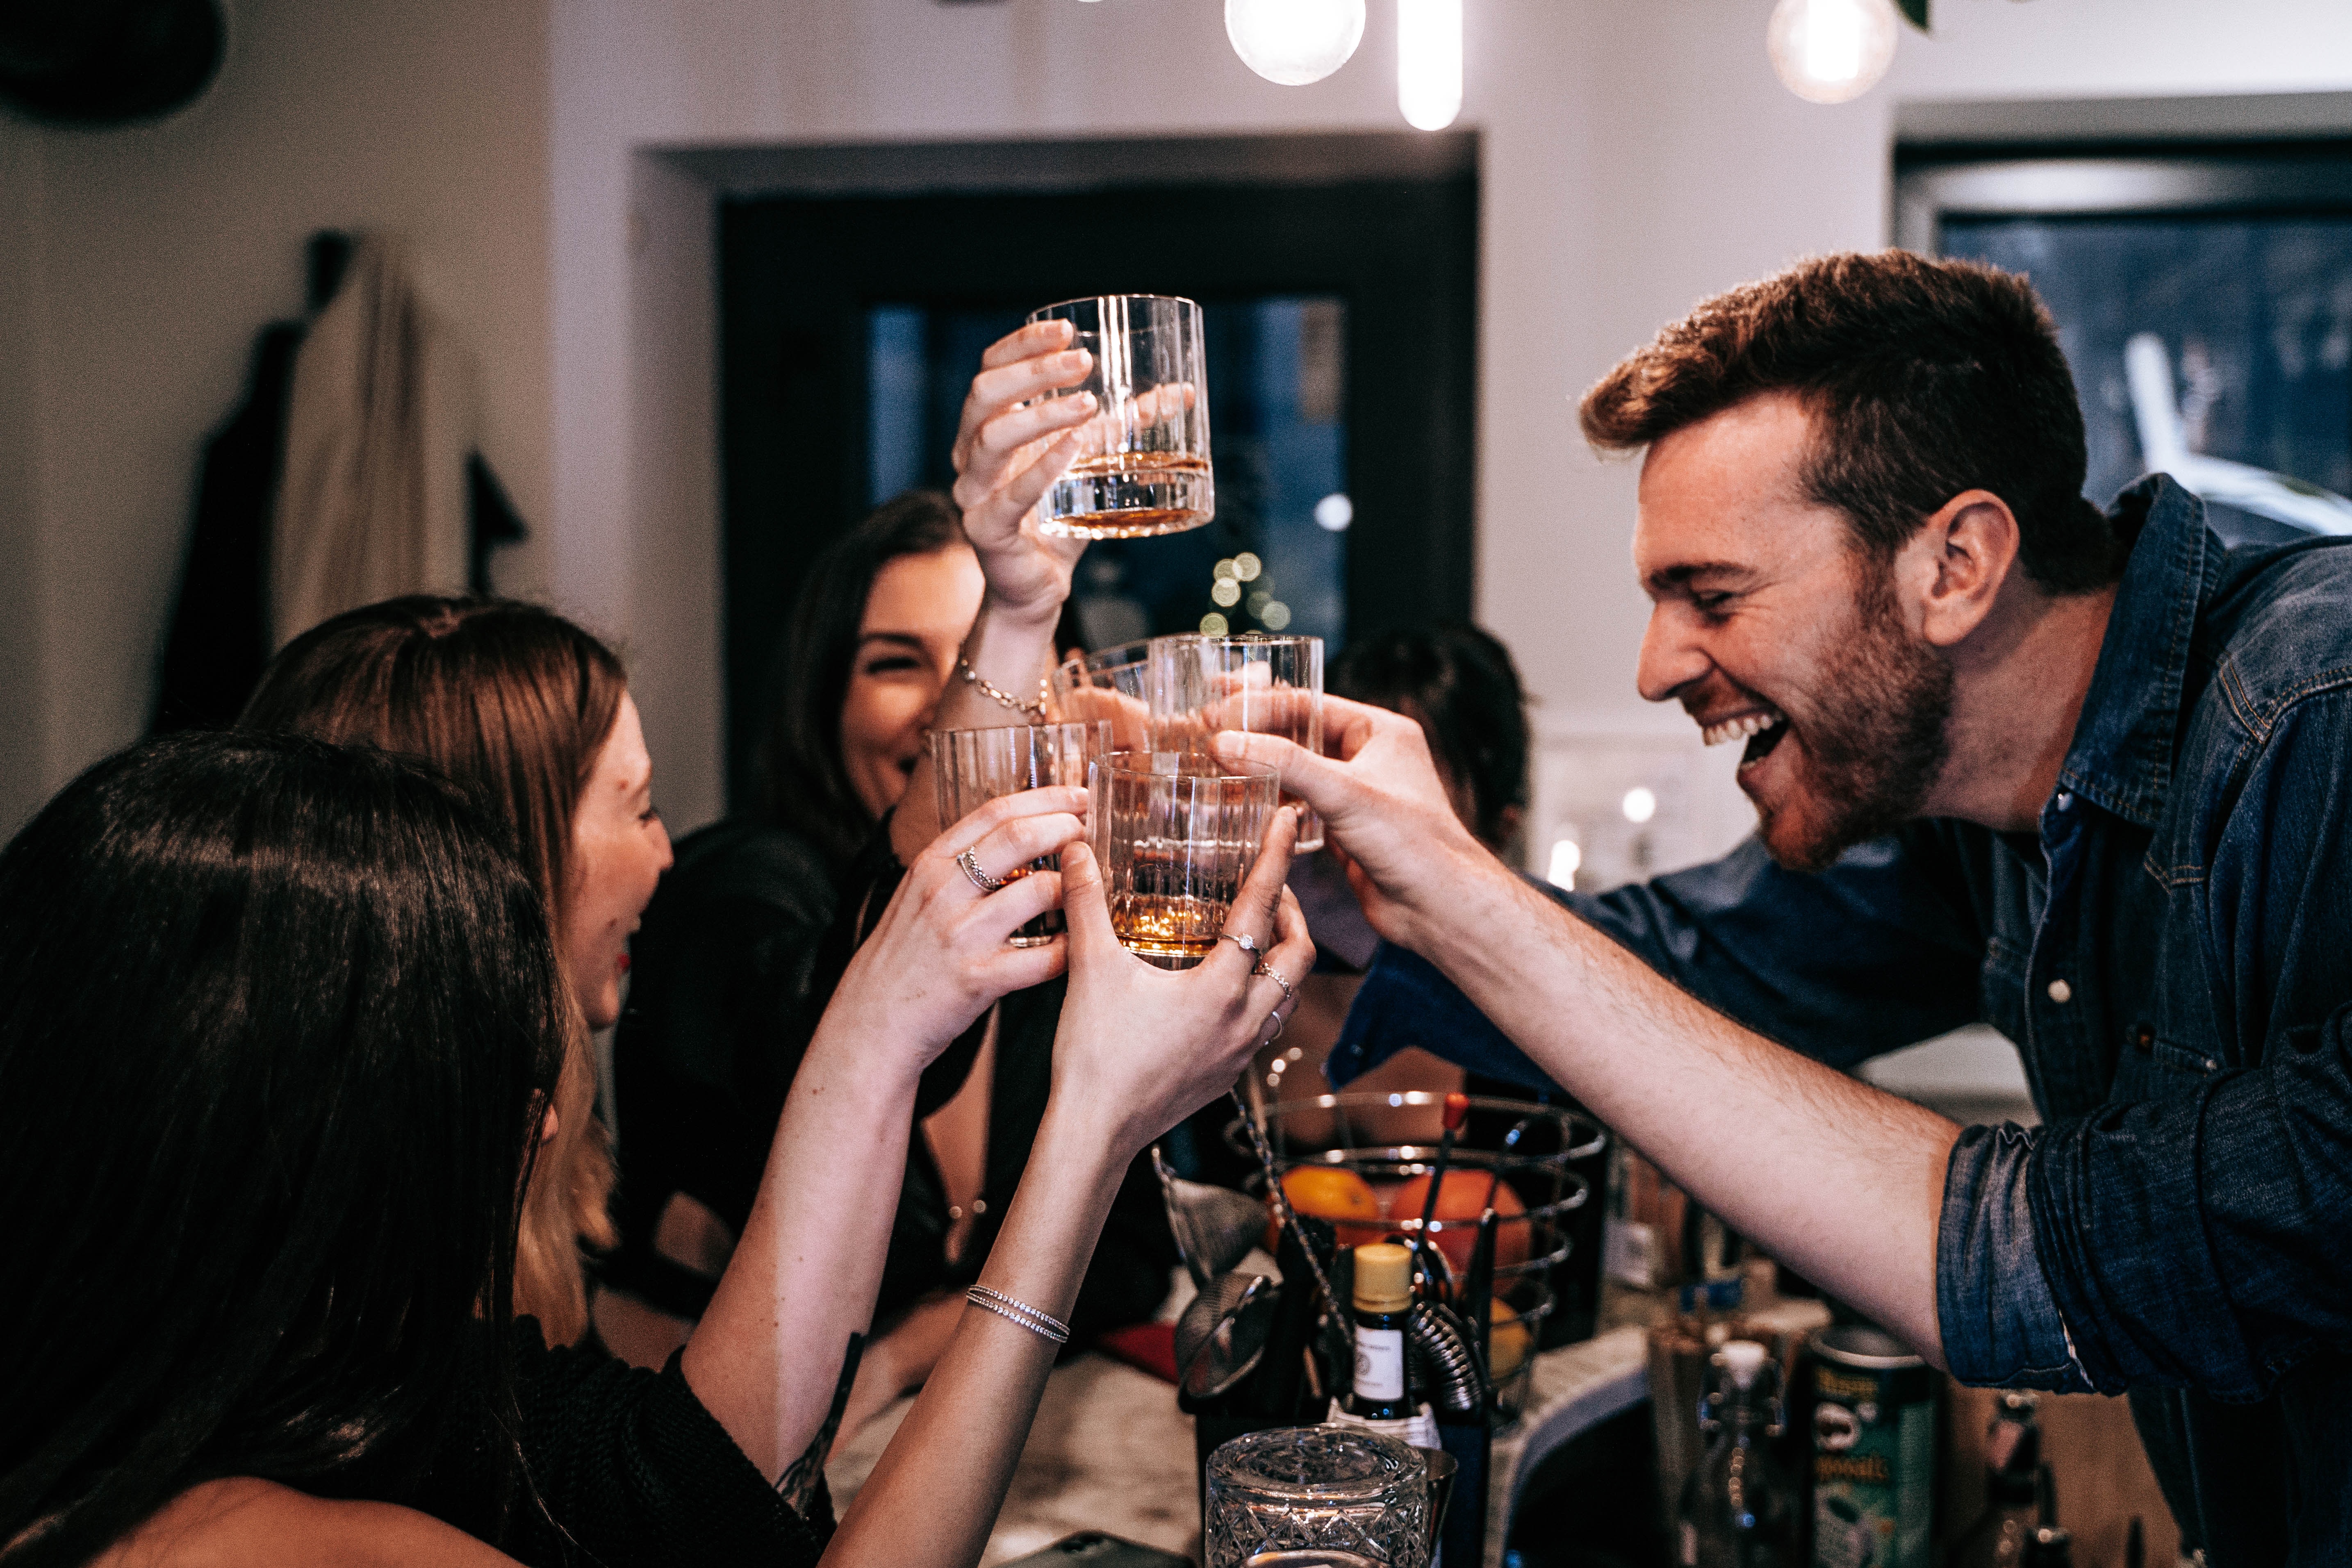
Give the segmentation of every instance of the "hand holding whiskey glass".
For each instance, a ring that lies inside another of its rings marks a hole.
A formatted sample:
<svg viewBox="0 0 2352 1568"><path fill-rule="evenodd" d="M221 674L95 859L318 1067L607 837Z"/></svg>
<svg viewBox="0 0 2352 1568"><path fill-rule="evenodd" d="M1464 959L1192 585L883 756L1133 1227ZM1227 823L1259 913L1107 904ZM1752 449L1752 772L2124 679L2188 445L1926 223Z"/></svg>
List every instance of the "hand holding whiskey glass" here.
<svg viewBox="0 0 2352 1568"><path fill-rule="evenodd" d="M956 823L994 798L1049 785L1084 785L1090 763L1110 749L1112 727L1105 721L935 731L929 736L940 820L943 825ZM1056 907L1026 922L1009 939L1014 947L1044 946L1065 930L1063 911ZM1045 857L1000 873L1003 883L1017 880L1035 871L1058 869L1058 857Z"/></svg>
<svg viewBox="0 0 2352 1568"><path fill-rule="evenodd" d="M1089 845L1101 868L1111 926L1128 951L1163 969L1189 969L1213 951L1227 922L1231 903L1249 873L1277 804L1279 773L1264 763L1225 763L1198 752L1113 752L1096 760L1089 772Z"/></svg>
<svg viewBox="0 0 2352 1568"><path fill-rule="evenodd" d="M1182 634L1150 640L1146 684L1154 747L1209 752L1219 731L1276 735L1320 754L1323 720L1323 643L1320 637L1254 634L1236 636ZM1300 811L1297 848L1302 855L1322 847L1322 819L1300 798L1286 790L1282 799Z"/></svg>

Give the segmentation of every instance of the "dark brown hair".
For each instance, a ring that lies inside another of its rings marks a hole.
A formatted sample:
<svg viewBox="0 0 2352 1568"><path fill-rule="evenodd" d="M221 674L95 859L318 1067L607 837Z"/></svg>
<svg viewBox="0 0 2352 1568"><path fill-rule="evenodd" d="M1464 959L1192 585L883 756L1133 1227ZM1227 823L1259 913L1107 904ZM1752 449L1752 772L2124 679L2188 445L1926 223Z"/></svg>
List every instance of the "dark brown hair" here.
<svg viewBox="0 0 2352 1568"><path fill-rule="evenodd" d="M1328 684L1335 694L1402 713L1421 722L1434 756L1467 795L1473 833L1490 847L1502 850L1515 836L1528 803L1529 725L1524 689L1507 647L1486 630L1465 623L1402 630L1351 641L1331 668Z"/></svg>
<svg viewBox="0 0 2352 1568"><path fill-rule="evenodd" d="M753 777L754 806L760 815L801 835L839 864L852 859L872 836L874 822L852 785L842 749L842 719L866 606L877 576L894 560L930 554L964 542L960 512L947 494L914 489L890 499L815 557L796 597L772 679L771 723L756 754Z"/></svg>
<svg viewBox="0 0 2352 1568"><path fill-rule="evenodd" d="M477 800L539 888L561 942L574 810L618 713L627 686L620 660L604 644L573 623L543 607L495 598L409 595L346 612L298 637L272 659L239 721L247 729L296 732L339 743L360 742L427 760ZM517 1310L537 1316L551 1342L567 1342L584 1328L586 1307L579 1241L604 1249L617 1239L606 1208L614 1175L602 1129L592 1115L595 1077L583 1030L556 1090L557 1127L528 1199L517 1268Z"/></svg>
<svg viewBox="0 0 2352 1568"><path fill-rule="evenodd" d="M1980 488L2002 498L2018 520L2023 568L2048 593L2084 593L2116 581L2126 552L2101 512L2081 495L2086 463L2082 414L2053 321L2025 278L1971 262L1932 259L1893 249L1822 257L1708 299L1617 365L1585 395L1579 412L1586 439L1604 451L1641 448L1762 394L1785 393L1799 397L1812 417L1812 442L1801 467L1808 496L1845 514L1858 550L1881 563L1889 560L1928 517L1960 491Z"/></svg>
<svg viewBox="0 0 2352 1568"><path fill-rule="evenodd" d="M0 1202L10 1217L10 1272L0 1316L0 1563L44 1568L83 1563L192 1485L225 1476L257 1476L320 1495L446 1506L495 1541L505 1505L523 1494L508 1323L520 1194L540 1149L536 1125L576 1031L541 900L484 814L429 766L296 737L215 731L154 740L97 764L57 795L0 854Z"/></svg>

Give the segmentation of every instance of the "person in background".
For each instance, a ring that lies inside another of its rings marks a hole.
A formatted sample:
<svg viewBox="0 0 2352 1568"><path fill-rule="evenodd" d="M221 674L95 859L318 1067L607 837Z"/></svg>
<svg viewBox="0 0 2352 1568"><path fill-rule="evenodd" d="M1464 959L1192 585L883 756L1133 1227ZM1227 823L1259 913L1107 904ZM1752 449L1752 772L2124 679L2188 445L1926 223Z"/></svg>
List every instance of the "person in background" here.
<svg viewBox="0 0 2352 1568"><path fill-rule="evenodd" d="M600 1260L595 1321L605 1343L637 1364L658 1365L691 1331L747 1218L779 1113L823 1002L818 959L846 869L900 797L981 593L980 574L951 502L935 492L912 491L886 503L812 561L778 655L770 721L754 757L751 800L734 815L684 837L633 942L629 1003L614 1037L614 1120L627 1123L619 1142L618 1248ZM911 1296L903 1257L886 1271L881 1311L899 1311ZM918 1203L938 1182L919 1151L910 1159L906 1202ZM866 1352L869 1378L886 1358L878 1343Z"/></svg>
<svg viewBox="0 0 2352 1568"><path fill-rule="evenodd" d="M635 941L630 1002L614 1040L622 1247L601 1262L595 1322L605 1343L637 1364L658 1365L690 1332L749 1216L773 1130L814 1022L852 945L835 923L876 919L890 892L866 879L851 909L840 910L842 879L904 795L983 594L981 571L949 497L918 490L887 503L815 560L795 604L780 661L773 721L760 751L752 808L685 838ZM929 1374L950 1339L1045 1104L1054 1016L1024 995L1012 1007L1044 1025L1005 1037L993 1012L925 1076L877 1305L877 1333L866 1348L840 1429L845 1435ZM1089 1273L1073 1324L1083 1334L1148 1317L1164 1296L1174 1254L1154 1190L1124 1195Z"/></svg>
<svg viewBox="0 0 2352 1568"><path fill-rule="evenodd" d="M516 1235L534 1163L560 1133L557 1089L585 1024L536 870L517 855L512 826L423 762L289 734L232 731L155 740L97 764L0 850L0 1200L16 1218L16 1283L0 1297L0 1563L6 1568L197 1568L197 1564L859 1563L971 1568L989 1537L1118 1173L1160 1130L1221 1090L1280 1011L1312 948L1281 883L1296 818L1280 812L1230 922L1241 942L1182 975L1150 969L1117 943L1071 788L996 800L922 850L813 1038L750 1226L693 1341L657 1374L591 1349L551 1349L511 1307ZM1073 973L1038 1148L949 1352L836 1532L826 1510L793 1507L841 1405L841 1349L871 1303L919 1074L998 994L1064 967ZM1056 900L1068 911L1067 941L1019 951L1005 937ZM1058 849L1066 868L991 887L992 874Z"/></svg>
<svg viewBox="0 0 2352 1568"><path fill-rule="evenodd" d="M618 1016L630 935L672 853L651 795L651 763L621 663L601 641L550 610L497 599L414 595L335 616L295 638L271 660L238 721L246 729L298 732L337 742L362 742L429 760L494 814L554 915L558 949L585 1028L571 1040L555 1090L554 1140L538 1159L525 1204L516 1273L516 1311L534 1318L551 1344L573 1342L588 1326L583 1248L609 1248L616 1237L607 1207L614 1175L604 1131L593 1112L597 1076L587 1031L610 1027Z"/></svg>

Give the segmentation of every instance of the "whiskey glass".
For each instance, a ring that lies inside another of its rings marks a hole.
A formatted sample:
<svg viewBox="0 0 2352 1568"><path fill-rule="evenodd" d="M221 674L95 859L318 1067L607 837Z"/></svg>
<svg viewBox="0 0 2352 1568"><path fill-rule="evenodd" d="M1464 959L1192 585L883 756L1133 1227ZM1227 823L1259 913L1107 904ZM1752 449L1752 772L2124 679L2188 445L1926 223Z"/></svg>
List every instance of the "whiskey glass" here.
<svg viewBox="0 0 2352 1568"><path fill-rule="evenodd" d="M929 738L940 824L952 825L997 796L1053 785L1084 786L1090 763L1110 750L1110 724L1075 722L932 731ZM1066 929L1064 912L1056 907L1026 922L1009 940L1014 947L1045 945ZM1009 883L1036 871L1058 869L1058 856L1048 856L995 874Z"/></svg>
<svg viewBox="0 0 2352 1568"><path fill-rule="evenodd" d="M1195 752L1111 752L1096 759L1089 771L1091 847L1102 870L1112 928L1127 950L1163 969L1192 968L1213 951L1227 923L1231 904L1253 866L1279 795L1279 772L1262 763L1224 764Z"/></svg>
<svg viewBox="0 0 2352 1568"><path fill-rule="evenodd" d="M1202 311L1192 300L1151 295L1112 295L1064 301L1034 310L1029 322L1064 319L1074 323L1073 343L1093 356L1085 380L1044 395L1052 398L1091 392L1097 399L1097 413L1078 428L1078 457L1037 504L1038 528L1046 534L1089 539L1144 537L1186 531L1208 523L1214 512Z"/></svg>
<svg viewBox="0 0 2352 1568"><path fill-rule="evenodd" d="M1048 678L1048 697L1055 718L1071 721L1108 721L1112 727L1112 750L1142 751L1151 750L1150 712L1146 689L1149 642L1136 641L1064 660Z"/></svg>
<svg viewBox="0 0 2352 1568"><path fill-rule="evenodd" d="M1320 754L1323 715L1323 643L1320 637L1261 634L1225 636L1183 634L1151 639L1146 687L1155 747L1207 752L1218 731L1275 734ZM1320 816L1287 790L1281 798L1299 811L1297 853L1310 853L1322 847L1324 834Z"/></svg>

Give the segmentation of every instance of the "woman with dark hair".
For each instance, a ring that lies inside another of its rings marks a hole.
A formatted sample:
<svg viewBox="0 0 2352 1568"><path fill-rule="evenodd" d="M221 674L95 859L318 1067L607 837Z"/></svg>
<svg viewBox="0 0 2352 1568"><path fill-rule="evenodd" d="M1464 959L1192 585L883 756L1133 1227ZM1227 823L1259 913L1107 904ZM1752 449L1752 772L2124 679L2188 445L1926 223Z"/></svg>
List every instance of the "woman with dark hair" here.
<svg viewBox="0 0 2352 1568"><path fill-rule="evenodd" d="M1234 945L1183 975L1151 970L1118 946L1066 789L996 801L922 851L826 1015L779 1132L766 1190L696 1340L659 1373L625 1367L600 1351L550 1349L509 1304L522 1191L561 1115L552 1100L582 1018L533 875L512 853L512 831L420 763L293 736L233 732L172 736L105 761L68 786L0 854L0 1203L13 1217L11 1287L0 1295L0 1568L185 1568L214 1563L870 1563L971 1568L1001 1503L1117 1174L1150 1138L1227 1084L1285 994ZM837 1533L786 1506L777 1473L821 1451L847 1321L870 1302L891 1201L887 1174L919 1071L993 996L1062 966L1073 975L1039 1144L953 1345ZM1284 975L1312 960L1295 905L1281 896L1290 818L1281 815L1232 921ZM1057 898L1070 916L1067 942L1016 951L1004 937ZM1005 869L1057 847L1066 868L984 891L955 857Z"/></svg>
<svg viewBox="0 0 2352 1568"><path fill-rule="evenodd" d="M639 1364L656 1365L690 1332L748 1216L777 1118L824 998L818 990L819 951L835 916L838 880L901 795L980 595L979 572L950 500L919 489L892 499L814 558L794 603L773 676L770 723L757 749L749 808L686 837L633 942L630 1005L614 1041L615 1097L629 1123L614 1209L620 1246L599 1262L598 1330L608 1344ZM886 1317L904 1305L903 1267L887 1272L881 1309ZM887 1355L874 1345L866 1357L868 1381Z"/></svg>
<svg viewBox="0 0 2352 1568"><path fill-rule="evenodd" d="M362 742L427 760L467 791L496 822L551 911L570 988L588 1029L610 1027L618 1017L629 935L670 858L669 842L651 799L651 764L620 660L599 640L567 619L538 606L495 599L410 595L349 611L299 636L270 661L239 722L249 729L293 731L336 742ZM588 1324L582 1246L602 1250L616 1239L606 1205L614 1179L604 1131L593 1113L596 1073L584 1029L566 1053L554 1095L557 1132L541 1157L525 1205L517 1264L516 1310L534 1317L551 1343L572 1343Z"/></svg>
<svg viewBox="0 0 2352 1568"><path fill-rule="evenodd" d="M778 663L770 727L759 750L750 807L684 838L634 942L630 1003L614 1040L621 1247L600 1261L595 1323L606 1344L639 1364L656 1365L690 1332L749 1215L769 1143L826 989L854 946L850 930L834 931L842 880L902 797L982 599L982 579L953 501L934 491L898 496L816 557L796 599ZM929 1373L953 1329L993 1225L986 1212L1013 1190L1045 1099L1053 1017L1014 1038L984 1023L925 1077L880 1294L877 1338L867 1346L842 1429L846 1432ZM1163 1296L1174 1254L1153 1191L1137 1190L1121 1203L1072 1323L1082 1335L1149 1315Z"/></svg>

